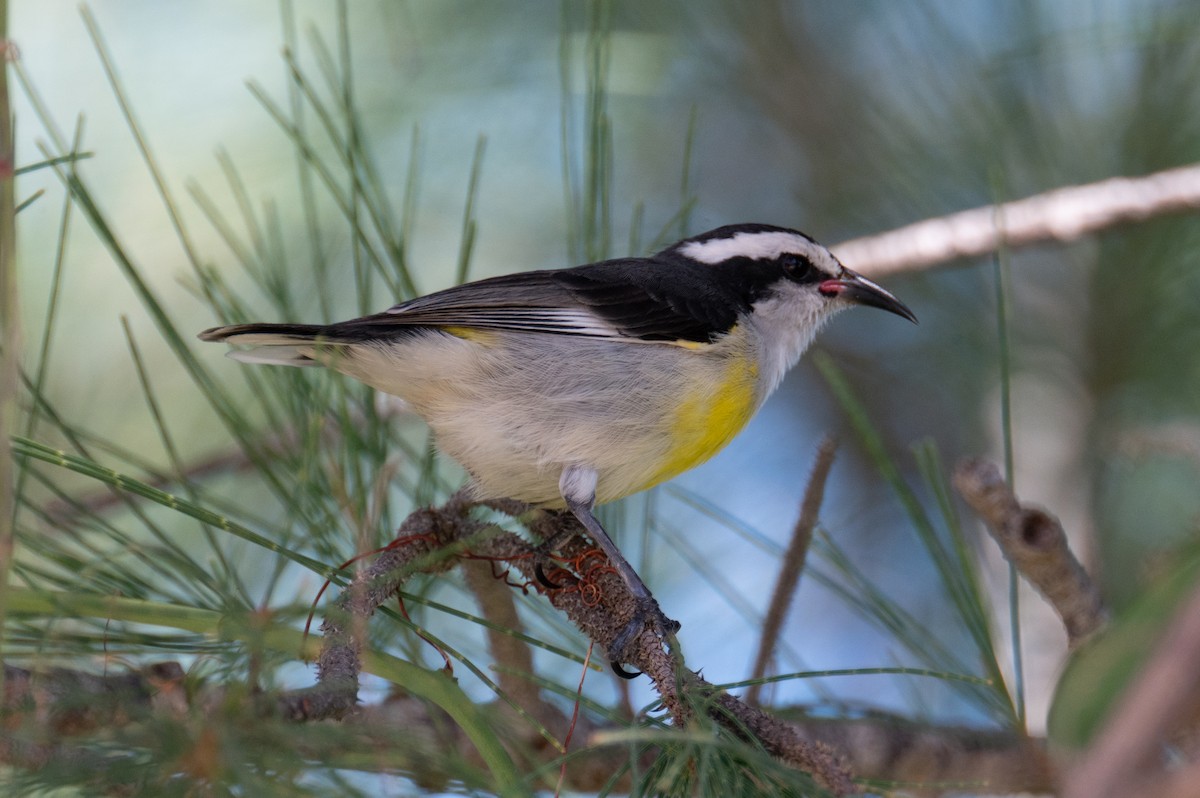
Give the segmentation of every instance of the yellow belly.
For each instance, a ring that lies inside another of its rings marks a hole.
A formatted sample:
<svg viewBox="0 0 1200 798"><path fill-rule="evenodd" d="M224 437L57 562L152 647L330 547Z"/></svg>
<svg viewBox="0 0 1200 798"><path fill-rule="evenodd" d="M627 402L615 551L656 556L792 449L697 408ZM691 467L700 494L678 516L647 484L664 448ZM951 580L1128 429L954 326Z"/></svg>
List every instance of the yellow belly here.
<svg viewBox="0 0 1200 798"><path fill-rule="evenodd" d="M699 385L683 396L673 422L671 454L661 465L648 487L667 480L709 459L732 440L748 422L755 412L757 401L756 391L757 365L751 360L735 357L730 360L720 385Z"/></svg>
<svg viewBox="0 0 1200 798"><path fill-rule="evenodd" d="M716 343L703 345L639 344L563 336L536 336L458 326L440 328L446 335L422 334L395 347L361 347L332 366L383 391L399 396L436 431L439 447L473 474L478 496L512 498L549 507L562 507L558 486L563 467L584 464L598 472L597 502L604 503L647 489L705 461L730 442L751 418L762 398L753 339L737 327ZM608 358L610 372L628 377L598 383L586 369L591 358ZM543 381L531 390L530 379Z"/></svg>

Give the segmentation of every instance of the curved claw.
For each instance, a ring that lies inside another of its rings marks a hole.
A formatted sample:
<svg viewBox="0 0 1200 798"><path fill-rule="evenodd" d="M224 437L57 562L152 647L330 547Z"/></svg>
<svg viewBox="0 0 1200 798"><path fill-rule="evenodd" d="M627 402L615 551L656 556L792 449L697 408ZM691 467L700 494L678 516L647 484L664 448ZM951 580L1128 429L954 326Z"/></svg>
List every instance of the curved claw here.
<svg viewBox="0 0 1200 798"><path fill-rule="evenodd" d="M539 583L546 588L552 590L562 589L564 585L556 583L549 579L543 568L542 562L538 561L534 566L534 573Z"/></svg>
<svg viewBox="0 0 1200 798"><path fill-rule="evenodd" d="M674 635L681 627L680 623L667 617L652 598L645 602L639 604L630 620L608 646L608 652L612 658L610 664L614 672L622 678L631 679L639 675L641 671L630 671L624 668L621 663L628 648L633 641L641 632L648 621L660 637Z"/></svg>
<svg viewBox="0 0 1200 798"><path fill-rule="evenodd" d="M640 671L631 671L624 668L619 661L614 660L610 662L610 667L617 676L623 679L632 680L643 673Z"/></svg>

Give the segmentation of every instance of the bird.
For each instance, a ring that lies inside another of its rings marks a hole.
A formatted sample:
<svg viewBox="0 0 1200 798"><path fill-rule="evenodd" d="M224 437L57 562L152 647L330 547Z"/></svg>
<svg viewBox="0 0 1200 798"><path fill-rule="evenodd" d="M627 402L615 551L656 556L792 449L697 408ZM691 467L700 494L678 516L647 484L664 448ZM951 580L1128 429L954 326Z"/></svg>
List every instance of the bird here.
<svg viewBox="0 0 1200 798"><path fill-rule="evenodd" d="M767 224L729 224L679 241L648 257L624 257L567 268L527 271L477 280L402 302L382 312L333 324L245 323L206 329L198 338L233 345L230 356L245 363L326 367L398 398L431 427L437 447L464 467L473 499L512 499L539 507L569 511L608 558L635 600L635 613L606 649L615 672L635 676L621 667L628 647L649 621L660 639L678 630L597 519L594 507L651 488L705 461L728 444L762 406L832 315L854 305L877 307L917 324L914 313L889 291L842 265L830 250L798 230Z"/></svg>

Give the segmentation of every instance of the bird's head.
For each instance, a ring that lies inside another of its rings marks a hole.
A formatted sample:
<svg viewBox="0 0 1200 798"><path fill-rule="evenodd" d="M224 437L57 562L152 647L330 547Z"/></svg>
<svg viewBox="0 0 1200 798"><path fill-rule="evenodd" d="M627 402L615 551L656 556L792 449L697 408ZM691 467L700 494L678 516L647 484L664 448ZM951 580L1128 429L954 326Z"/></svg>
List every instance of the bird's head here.
<svg viewBox="0 0 1200 798"><path fill-rule="evenodd" d="M756 328L765 349L764 355L776 358L780 377L800 357L824 322L838 311L858 304L882 309L917 323L915 314L889 291L842 265L828 249L797 230L761 224L739 224L725 226L678 242L659 255L717 270L723 290L741 306L740 320Z"/></svg>
<svg viewBox="0 0 1200 798"><path fill-rule="evenodd" d="M852 305L865 305L886 310L916 323L916 315L891 293L859 274L843 266L829 250L805 234L791 229L761 224L737 224L722 227L678 242L664 253L717 268L753 304L768 298L790 299L805 306L806 314L815 313L823 317Z"/></svg>

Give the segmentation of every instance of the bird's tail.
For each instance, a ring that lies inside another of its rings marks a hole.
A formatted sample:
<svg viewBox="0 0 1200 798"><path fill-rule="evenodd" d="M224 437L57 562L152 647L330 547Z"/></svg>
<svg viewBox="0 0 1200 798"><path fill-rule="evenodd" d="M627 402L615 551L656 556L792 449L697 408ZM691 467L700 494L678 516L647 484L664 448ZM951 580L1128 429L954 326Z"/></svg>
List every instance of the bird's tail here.
<svg viewBox="0 0 1200 798"><path fill-rule="evenodd" d="M326 325L252 323L224 326L203 331L198 336L202 341L225 342L235 346L244 346L249 348L231 351L228 356L241 362L295 366L319 366L324 364L313 357L315 347L339 347L351 342L343 340Z"/></svg>

